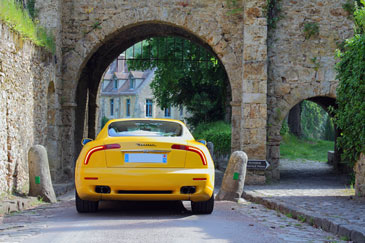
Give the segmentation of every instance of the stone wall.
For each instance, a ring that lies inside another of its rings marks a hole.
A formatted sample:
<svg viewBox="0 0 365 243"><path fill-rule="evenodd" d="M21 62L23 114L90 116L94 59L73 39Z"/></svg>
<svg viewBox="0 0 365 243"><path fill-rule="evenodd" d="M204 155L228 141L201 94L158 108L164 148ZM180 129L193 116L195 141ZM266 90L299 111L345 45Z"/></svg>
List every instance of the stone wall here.
<svg viewBox="0 0 365 243"><path fill-rule="evenodd" d="M308 0L304 1L288 0L280 0L282 18L277 24L276 28L271 28L269 32L268 49L269 66L268 73L268 147L267 159L272 163L271 170L266 174L270 178L279 179L279 159L280 155L279 146L281 141L280 130L283 121L292 107L303 100L315 97L323 97L336 98L336 89L338 82L336 79L335 64L335 51L339 44L352 35L352 22L348 17L348 13L342 8L342 4L346 2L345 0L334 1L330 0ZM306 39L304 29L305 24L318 25L319 29L318 35L314 35Z"/></svg>
<svg viewBox="0 0 365 243"><path fill-rule="evenodd" d="M55 76L55 68L52 55L43 49L35 46L29 41L25 41L17 34L10 30L7 26L0 22L0 133L0 193L16 190L22 192L27 192L28 188L28 165L27 154L30 147L35 144L41 144L45 145L47 138L47 91L49 82L54 80Z"/></svg>
<svg viewBox="0 0 365 243"><path fill-rule="evenodd" d="M48 88L48 133L46 145L48 153L52 178L55 182L59 182L65 180L62 172L64 169L62 165L62 147L63 141L60 135L62 124L61 111L60 98L62 95L62 35L62 0L35 0L35 7L37 10L37 18L40 24L52 32L55 38L56 48L54 59L56 66L55 78L53 79Z"/></svg>
<svg viewBox="0 0 365 243"><path fill-rule="evenodd" d="M360 156L360 157L356 164L354 169L356 178L355 181L355 185L356 195L361 197L365 197L365 155L363 152Z"/></svg>
<svg viewBox="0 0 365 243"><path fill-rule="evenodd" d="M33 51L18 47L23 45L27 47L31 44L18 41L13 42L14 48L1 48L9 57L1 59L7 69L1 77L2 86L6 83L7 77L20 77L19 88L10 99L5 91L5 98L1 97L1 118L4 124L11 119L20 119L20 116L8 112L21 102L14 96L24 99L23 87L35 97L24 100L27 108L24 112L27 118L18 125L26 122L33 131L26 143L26 147L35 142L46 144L52 158L50 158L52 175L58 175L57 181L71 181L74 163L81 147L79 140L83 136L95 137L98 110L97 95L99 85L102 75L109 64L123 51L134 43L152 36L175 35L189 39L203 46L217 56L226 69L232 91L232 150L244 150L251 159L267 159L273 164L266 174L269 178L279 179L280 135L281 124L290 109L302 100L317 97L336 98L336 88L334 52L340 42L352 35L352 24L342 6L346 0L333 1L329 0L280 0L282 17L275 28L268 32L264 10L267 0L253 0L237 1L240 12L232 15L226 1L218 0L140 0L111 1L77 0L36 0L36 6L39 11L39 19L42 24L48 27L55 33L57 48L54 60L57 68L52 78L50 68L36 58L42 57L40 49L28 47ZM22 131L20 127L14 128L10 125L1 131L1 141L7 141L1 160L13 161L12 152L7 152L19 147L11 137L13 130ZM24 174L26 169L23 162L7 162L1 165L2 170L10 171L7 180L12 182L14 173ZM306 23L319 26L319 34L305 39L304 27ZM266 180L263 172L251 172L246 176L262 183ZM27 58L12 62L8 60L19 60L20 52L25 52L35 65L29 68L30 62ZM25 70L19 74L10 74L17 68L10 68L18 63ZM36 116L43 116L43 120L39 125L35 120L34 110L38 111ZM33 80L47 80L43 87ZM34 91L38 94L44 91L44 97L34 96ZM26 74L33 82L24 82ZM40 99L45 100L34 107L30 103L37 104ZM9 188L14 185L9 182L5 187ZM5 38L13 40L10 34ZM6 89L13 90L11 85Z"/></svg>

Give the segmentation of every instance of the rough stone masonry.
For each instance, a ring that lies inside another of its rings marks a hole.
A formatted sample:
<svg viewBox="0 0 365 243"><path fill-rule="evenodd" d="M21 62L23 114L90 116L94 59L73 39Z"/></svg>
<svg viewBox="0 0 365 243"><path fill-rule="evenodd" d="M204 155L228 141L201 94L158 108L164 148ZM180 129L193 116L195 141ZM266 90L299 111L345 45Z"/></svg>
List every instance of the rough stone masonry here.
<svg viewBox="0 0 365 243"><path fill-rule="evenodd" d="M27 193L29 188L28 168L27 157L28 149L35 144L45 144L47 139L47 91L49 83L55 79L55 67L53 63L52 55L41 48L36 47L29 41L25 41L17 34L12 31L4 24L0 22L0 128L0 193L7 192L14 190L21 192Z"/></svg>

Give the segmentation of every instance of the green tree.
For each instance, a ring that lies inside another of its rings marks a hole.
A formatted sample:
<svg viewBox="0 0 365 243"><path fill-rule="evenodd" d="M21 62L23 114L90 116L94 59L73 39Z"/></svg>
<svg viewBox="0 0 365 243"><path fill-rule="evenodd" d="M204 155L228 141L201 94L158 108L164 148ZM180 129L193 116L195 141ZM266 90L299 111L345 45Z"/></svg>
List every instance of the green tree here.
<svg viewBox="0 0 365 243"><path fill-rule="evenodd" d="M326 140L330 141L334 141L335 139L335 134L334 127L332 119L328 114L326 120L324 127L324 134L323 138Z"/></svg>
<svg viewBox="0 0 365 243"><path fill-rule="evenodd" d="M315 103L311 101L304 100L303 102L299 103L294 107L300 106L299 120L294 122L299 122L301 126L301 131L303 138L310 139L323 139L331 141L334 141L335 132L334 131L334 126L331 118L327 112L322 107ZM298 134L293 133L289 128L288 125L290 126L289 122L290 112L288 116L283 123L281 131L282 136L289 132L298 137ZM294 126L295 124L291 125Z"/></svg>
<svg viewBox="0 0 365 243"><path fill-rule="evenodd" d="M188 121L194 125L203 122L210 122L224 119L227 106L229 106L230 94L228 78L223 67L216 58L204 49L183 38L173 37L158 37L145 40L141 49L134 58L137 60L128 60L128 66L130 70L140 70L155 69L155 77L151 84L152 91L159 106L166 109L170 105L175 106L184 105L193 116ZM130 48L126 53L131 53Z"/></svg>
<svg viewBox="0 0 365 243"><path fill-rule="evenodd" d="M337 77L340 81L337 90L337 98L338 108L335 112L335 122L338 128L342 131L341 136L338 140L339 145L343 151L342 158L346 163L347 161L351 167L358 158L361 152L365 152L365 78L365 7L361 6L357 8L354 14L355 30L355 36L347 41L346 42L344 51L338 51L338 56L340 60L336 66L338 74ZM361 3L365 6L365 1L361 0Z"/></svg>
<svg viewBox="0 0 365 243"><path fill-rule="evenodd" d="M105 116L103 116L101 122L101 130L110 119Z"/></svg>
<svg viewBox="0 0 365 243"><path fill-rule="evenodd" d="M325 137L324 136L325 125L328 115L326 111L321 107L315 103L310 101L303 101L302 104L302 109L301 120L303 132L303 136L307 138L317 139L321 139Z"/></svg>

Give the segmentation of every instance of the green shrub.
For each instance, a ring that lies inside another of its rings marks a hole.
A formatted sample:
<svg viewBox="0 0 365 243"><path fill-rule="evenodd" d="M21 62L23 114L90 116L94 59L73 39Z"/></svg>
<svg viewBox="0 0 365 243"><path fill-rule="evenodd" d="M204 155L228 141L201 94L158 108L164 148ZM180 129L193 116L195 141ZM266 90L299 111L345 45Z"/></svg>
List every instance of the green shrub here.
<svg viewBox="0 0 365 243"><path fill-rule="evenodd" d="M302 107L301 120L303 137L310 139L321 139L332 140L326 137L333 137L332 142L334 139L334 129L331 130L331 127L326 126L331 126L331 122L330 118L328 114L322 107L315 103L310 101L306 100L302 102Z"/></svg>
<svg viewBox="0 0 365 243"><path fill-rule="evenodd" d="M318 36L319 34L319 26L317 22L308 22L304 23L304 29L305 39L309 39L313 36Z"/></svg>
<svg viewBox="0 0 365 243"><path fill-rule="evenodd" d="M225 154L230 154L231 150L231 125L222 121L218 121L216 122L208 123L204 123L198 124L194 130L193 134L196 139L204 139L208 142L212 142L214 145L214 152L218 154L224 155Z"/></svg>
<svg viewBox="0 0 365 243"><path fill-rule="evenodd" d="M103 116L101 122L101 130L110 119L105 116Z"/></svg>
<svg viewBox="0 0 365 243"><path fill-rule="evenodd" d="M45 28L36 24L30 16L28 12L24 10L21 4L17 3L13 0L0 0L0 19L6 23L9 27L20 34L24 39L28 39L32 41L36 45L44 47L53 53L55 52L55 43L54 38L51 33L47 32Z"/></svg>
<svg viewBox="0 0 365 243"><path fill-rule="evenodd" d="M354 15L354 13L357 9L357 6L361 5L361 0L348 0L343 4L342 5L343 9L347 12L349 13L348 18L353 19Z"/></svg>
<svg viewBox="0 0 365 243"><path fill-rule="evenodd" d="M361 152L365 152L365 78L365 7L361 7L356 10L354 14L355 26L355 36L347 41L346 42L344 51L338 51L338 56L340 59L336 67L338 73L337 78L340 81L337 90L337 98L338 108L335 112L335 122L342 132L340 138L338 138L338 145L343 150L342 159L351 166L353 166ZM365 5L365 0L360 1Z"/></svg>

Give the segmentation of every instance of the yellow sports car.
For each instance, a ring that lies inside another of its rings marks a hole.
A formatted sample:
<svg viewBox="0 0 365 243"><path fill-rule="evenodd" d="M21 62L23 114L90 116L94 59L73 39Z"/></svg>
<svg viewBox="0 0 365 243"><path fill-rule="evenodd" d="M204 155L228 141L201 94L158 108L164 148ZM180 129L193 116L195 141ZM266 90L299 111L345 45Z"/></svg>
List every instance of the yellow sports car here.
<svg viewBox="0 0 365 243"><path fill-rule="evenodd" d="M95 140L83 139L82 143L84 146L77 160L75 171L76 199L76 208L78 212L93 212L97 211L99 201L104 200L190 200L193 213L198 214L209 214L213 211L214 203L214 164L210 154L203 142L195 141L185 124L177 120L163 119L116 119L108 122L100 132Z"/></svg>

